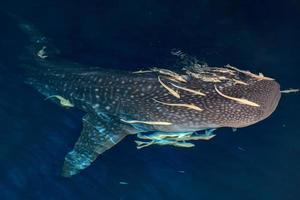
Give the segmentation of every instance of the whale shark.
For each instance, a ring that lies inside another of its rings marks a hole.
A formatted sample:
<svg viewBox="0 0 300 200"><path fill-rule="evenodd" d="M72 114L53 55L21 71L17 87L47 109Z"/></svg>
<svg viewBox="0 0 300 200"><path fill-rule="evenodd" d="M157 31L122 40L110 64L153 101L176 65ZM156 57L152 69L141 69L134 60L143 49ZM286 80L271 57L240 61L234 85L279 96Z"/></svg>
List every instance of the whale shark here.
<svg viewBox="0 0 300 200"><path fill-rule="evenodd" d="M257 74L229 65L214 67L198 62L179 50L172 53L181 61L182 65L180 69L167 66L152 67L131 71L87 66L65 60L58 56L59 52L44 35L40 34L31 24L22 22L19 27L28 35L30 42L27 53L23 55L22 66L27 83L44 95L46 99L66 108L83 110L85 114L82 120L83 127L79 138L72 149L66 155L62 169L62 176L71 177L89 166L103 153L113 147L129 135L136 135L135 141L138 149L149 147L153 145L168 145L185 148L190 148L196 145L191 141L202 140L209 140L215 137L215 130L222 127L241 128L254 124L270 116L276 108L281 96L279 83L272 78L265 76L261 73Z"/></svg>

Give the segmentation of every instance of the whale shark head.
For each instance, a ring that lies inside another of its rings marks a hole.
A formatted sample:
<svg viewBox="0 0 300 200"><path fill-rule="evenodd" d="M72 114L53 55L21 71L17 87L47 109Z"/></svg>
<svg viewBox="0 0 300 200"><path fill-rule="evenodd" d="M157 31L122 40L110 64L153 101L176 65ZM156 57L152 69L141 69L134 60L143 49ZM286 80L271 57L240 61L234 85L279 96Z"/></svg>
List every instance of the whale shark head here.
<svg viewBox="0 0 300 200"><path fill-rule="evenodd" d="M280 89L280 85L274 80L261 80L252 83L251 85L245 86L241 85L229 88L223 92L228 95L238 97L242 99L246 99L251 102L255 102L255 106L246 104L239 104L237 108L226 112L222 115L225 121L227 120L222 126L234 127L238 128L248 126L263 120L272 114L275 110L279 102L281 96ZM236 120L232 121L227 119L231 117Z"/></svg>
<svg viewBox="0 0 300 200"><path fill-rule="evenodd" d="M261 74L257 75L250 72L241 70L228 65L223 68L209 67L203 67L189 68L186 72L189 77L187 87L197 89L197 91L202 91L205 95L200 98L188 97L189 101L197 105L203 109L201 116L199 116L198 120L206 120L208 124L210 123L217 127L234 127L236 128L248 126L264 119L271 115L277 107L281 96L280 89L280 85L273 78L266 77Z"/></svg>

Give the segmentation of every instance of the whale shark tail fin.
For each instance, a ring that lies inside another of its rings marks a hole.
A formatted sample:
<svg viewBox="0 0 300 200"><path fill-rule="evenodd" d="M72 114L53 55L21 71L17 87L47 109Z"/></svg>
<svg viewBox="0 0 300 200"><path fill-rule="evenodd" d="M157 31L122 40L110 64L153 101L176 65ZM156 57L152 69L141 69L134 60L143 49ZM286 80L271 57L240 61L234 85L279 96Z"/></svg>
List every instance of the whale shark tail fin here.
<svg viewBox="0 0 300 200"><path fill-rule="evenodd" d="M52 40L47 37L38 30L33 24L26 20L12 14L8 14L18 23L18 26L21 30L27 36L29 40L29 44L27 45L26 50L20 57L22 62L22 67L26 72L30 72L55 73L55 74L62 73L67 73L71 72L76 73L93 71L102 69L100 67L88 66L79 64L75 62L72 62L62 58L60 50L53 45Z"/></svg>
<svg viewBox="0 0 300 200"><path fill-rule="evenodd" d="M60 54L60 52L57 48L53 46L50 40L50 39L45 36L31 24L31 23L20 17L10 13L7 14L16 21L17 21L19 27L26 35L29 39L29 43L30 43L26 48L26 50L24 54L19 58L27 60L34 58L35 61L43 61L51 58L56 56Z"/></svg>
<svg viewBox="0 0 300 200"><path fill-rule="evenodd" d="M58 87L65 84L69 84L71 80L66 78L78 73L94 70L92 67L88 67L77 63L68 61L62 58L58 49L53 45L51 40L45 36L30 22L20 17L10 13L7 13L10 17L12 19L17 23L19 30L25 34L26 40L26 45L25 50L19 57L19 68L21 72L24 77L26 83L32 86L38 90L38 91L47 96L52 95L53 91L57 91ZM73 76L75 80L77 78Z"/></svg>

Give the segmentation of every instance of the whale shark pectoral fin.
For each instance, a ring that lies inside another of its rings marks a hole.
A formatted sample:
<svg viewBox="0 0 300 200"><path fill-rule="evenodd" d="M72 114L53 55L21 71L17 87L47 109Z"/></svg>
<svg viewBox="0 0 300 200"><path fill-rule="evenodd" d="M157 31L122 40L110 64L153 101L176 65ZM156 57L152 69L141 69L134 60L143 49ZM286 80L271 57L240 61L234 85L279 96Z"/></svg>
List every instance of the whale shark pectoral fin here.
<svg viewBox="0 0 300 200"><path fill-rule="evenodd" d="M83 119L83 128L81 134L72 151L71 151L66 155L64 163L62 172L62 176L69 177L78 173L82 170L86 168L101 154L115 145L119 142L128 134L125 129L120 126L115 126L112 122L110 123L102 121L98 118L92 117L87 114Z"/></svg>

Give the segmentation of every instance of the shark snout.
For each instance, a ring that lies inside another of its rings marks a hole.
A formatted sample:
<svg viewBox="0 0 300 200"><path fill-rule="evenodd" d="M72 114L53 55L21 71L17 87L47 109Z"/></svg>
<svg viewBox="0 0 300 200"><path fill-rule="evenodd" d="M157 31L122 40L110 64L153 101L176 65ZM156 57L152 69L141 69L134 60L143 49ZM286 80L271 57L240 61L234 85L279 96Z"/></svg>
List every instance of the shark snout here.
<svg viewBox="0 0 300 200"><path fill-rule="evenodd" d="M280 87L279 83L274 80L263 80L256 83L257 92L255 89L254 91L257 98L260 103L260 108L263 114L262 115L260 120L262 120L266 118L272 114L275 110L278 105L279 101L281 97Z"/></svg>

